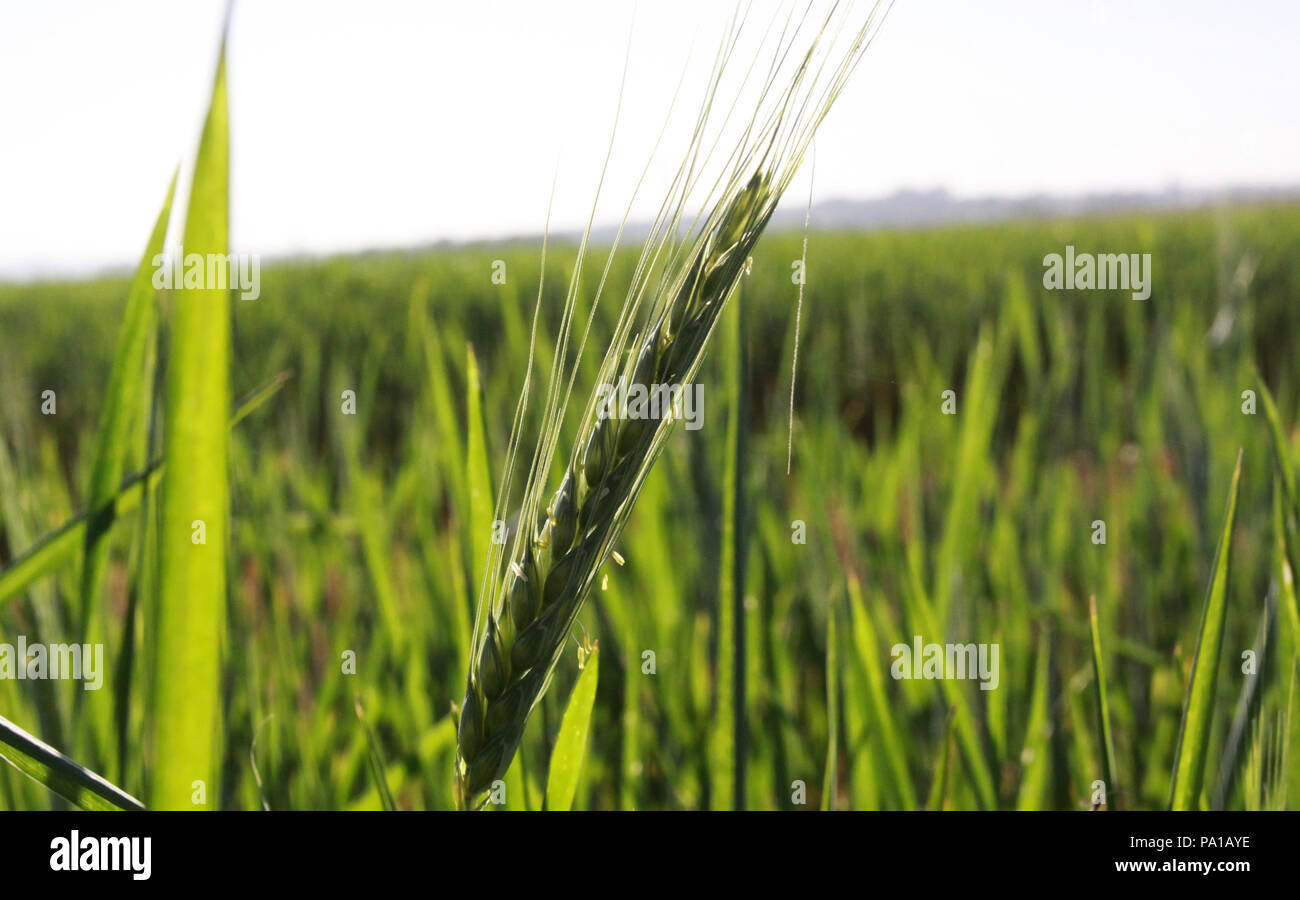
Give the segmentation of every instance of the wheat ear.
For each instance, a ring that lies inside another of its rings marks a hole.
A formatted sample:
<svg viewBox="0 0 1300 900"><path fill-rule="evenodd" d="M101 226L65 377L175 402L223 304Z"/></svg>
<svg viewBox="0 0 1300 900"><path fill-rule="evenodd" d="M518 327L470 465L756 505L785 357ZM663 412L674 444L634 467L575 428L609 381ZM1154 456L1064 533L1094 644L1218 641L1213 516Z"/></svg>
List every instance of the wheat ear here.
<svg viewBox="0 0 1300 900"><path fill-rule="evenodd" d="M510 555L490 558L476 618L472 659L459 716L455 772L457 805L473 809L494 781L503 777L520 743L529 714L545 690L577 614L619 536L648 473L673 426L672 410L658 418L619 419L607 415L603 396L593 390L557 490L540 509L577 363L565 383L563 372L586 241L584 237L571 282L546 401L545 424L532 459ZM743 20L736 18L720 52L688 155L642 253L597 382L613 385L620 374L631 385L687 385L694 379L719 316L739 285L755 245L799 165L816 129L865 49L889 6L878 2L862 27L848 31L848 48L835 56L837 64L817 60L817 51L836 46L847 21L839 4L826 16L805 55L790 56L803 24L782 29L756 112L726 164L727 174L706 218L679 235L683 209L711 152L704 147L704 125ZM506 501L529 384L527 375L515 423L498 510ZM773 96L770 87L787 60L796 68L786 89ZM646 315L638 316L647 293L651 298Z"/></svg>

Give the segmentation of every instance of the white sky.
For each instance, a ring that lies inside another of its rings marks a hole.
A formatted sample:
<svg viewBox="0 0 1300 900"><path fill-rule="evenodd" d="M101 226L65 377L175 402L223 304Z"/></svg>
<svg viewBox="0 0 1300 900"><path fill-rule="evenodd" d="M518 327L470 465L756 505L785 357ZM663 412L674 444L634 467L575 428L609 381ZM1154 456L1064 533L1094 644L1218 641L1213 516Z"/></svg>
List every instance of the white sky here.
<svg viewBox="0 0 1300 900"><path fill-rule="evenodd" d="M694 101L733 4L725 0L574 0L471 2L244 0L235 9L230 48L233 250L269 254L336 251L541 232L553 178L559 173L552 227L581 228L609 136L630 34L630 73L611 171L597 223L618 221L694 44L684 97ZM877 196L904 187L946 187L961 195L1266 184L1300 184L1300 3L1181 0L897 0L888 22L817 138L816 199ZM220 0L101 2L5 2L0 7L0 279L132 265L140 253L174 165L181 163L184 186L208 97L224 5ZM650 218L667 183L658 169L632 216ZM666 163L680 159L680 131L663 149ZM754 0L759 23L775 8L769 0ZM805 180L793 186L791 202L806 201Z"/></svg>

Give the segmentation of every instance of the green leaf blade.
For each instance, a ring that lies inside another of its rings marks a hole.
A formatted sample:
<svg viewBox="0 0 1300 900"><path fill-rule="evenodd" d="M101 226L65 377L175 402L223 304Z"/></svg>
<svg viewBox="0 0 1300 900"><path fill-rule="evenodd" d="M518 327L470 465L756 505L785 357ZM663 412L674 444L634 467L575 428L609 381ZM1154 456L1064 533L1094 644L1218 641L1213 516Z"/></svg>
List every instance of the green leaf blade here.
<svg viewBox="0 0 1300 900"><path fill-rule="evenodd" d="M0 716L0 756L18 770L84 810L144 810L143 804L95 773L78 764L4 718Z"/></svg>
<svg viewBox="0 0 1300 900"><path fill-rule="evenodd" d="M744 323L739 302L723 313L718 326L722 331L719 353L724 376L723 388L728 406L722 485L723 503L719 564L715 678L715 711L709 737L710 771L710 807L715 810L731 810L744 802L743 774L744 690L743 678L744 580L741 470L743 465L745 420L742 414L744 383Z"/></svg>
<svg viewBox="0 0 1300 900"><path fill-rule="evenodd" d="M1103 777L1105 781L1109 807L1114 808L1113 798L1116 793L1115 768L1115 758L1106 688L1105 669L1103 659L1099 621L1095 596L1089 596L1089 618L1096 693L1098 708L1099 729L1101 734L1103 754Z"/></svg>
<svg viewBox="0 0 1300 900"><path fill-rule="evenodd" d="M218 797L221 657L225 607L228 512L227 456L229 407L230 293L220 285L174 291L165 403L164 472L160 526L161 568L158 619L154 633L156 669L152 701L154 765L150 805L166 809L192 808L197 782L211 801ZM184 253L207 260L228 254L228 128L225 47L223 40L211 100L195 164L184 235ZM204 542L196 540L198 523L202 523Z"/></svg>
<svg viewBox="0 0 1300 900"><path fill-rule="evenodd" d="M836 617L836 604L832 601L827 610L826 643L827 647L826 666L827 740L827 746L822 788L821 811L828 811L834 808L837 777L839 722L838 696L839 692L839 659Z"/></svg>
<svg viewBox="0 0 1300 900"><path fill-rule="evenodd" d="M578 677L565 711L552 753L546 788L546 809L568 811L572 807L586 751L587 740L598 680L598 645L586 656L586 663Z"/></svg>
<svg viewBox="0 0 1300 900"><path fill-rule="evenodd" d="M896 726L883 673L889 670L879 651L877 630L868 608L857 576L850 570L848 578L853 645L856 659L866 675L872 716L883 746L890 774L905 810L917 809L917 799L912 777L908 768L906 746Z"/></svg>
<svg viewBox="0 0 1300 900"><path fill-rule="evenodd" d="M78 548L83 546L90 515L88 511L83 510L54 531L49 533L25 551L0 574L0 604L25 591L32 583L53 572L75 557ZM115 519L137 509L143 497L156 489L162 474L161 461L156 460L147 467L123 480L111 502L100 508L99 516ZM261 406L282 387L289 377L289 372L281 372L241 400L232 414L230 424L232 428Z"/></svg>
<svg viewBox="0 0 1300 900"><path fill-rule="evenodd" d="M1184 713L1175 758L1170 806L1174 810L1189 810L1198 808L1206 765L1213 703L1217 684L1217 669L1226 620L1230 546L1235 517L1243 454L1239 451L1231 482L1224 523L1205 603L1191 679L1185 700Z"/></svg>
<svg viewBox="0 0 1300 900"><path fill-rule="evenodd" d="M93 512L84 536L84 557L81 586L81 627L83 636L89 634L106 557L105 537L113 520L98 513L115 498L124 474L134 421L152 380L152 373L147 370L148 343L153 333L156 318L153 280L154 262L161 254L169 222L177 177L173 174L166 196L131 284L117 347L105 393L105 401L98 428L88 495L88 509Z"/></svg>
<svg viewBox="0 0 1300 900"><path fill-rule="evenodd" d="M472 576L476 581L487 577L493 525L493 496L486 442L486 429L483 414L479 367L472 345L466 343L467 369L467 407L468 429L466 457L466 470L469 493L469 516L472 535L471 547L473 567Z"/></svg>

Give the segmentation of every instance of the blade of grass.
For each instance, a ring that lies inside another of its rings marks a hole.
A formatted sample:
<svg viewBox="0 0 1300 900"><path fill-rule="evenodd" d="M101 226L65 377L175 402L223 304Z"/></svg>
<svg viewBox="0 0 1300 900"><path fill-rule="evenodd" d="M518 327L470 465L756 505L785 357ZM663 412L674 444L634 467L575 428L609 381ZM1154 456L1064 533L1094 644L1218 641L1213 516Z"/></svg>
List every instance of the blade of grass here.
<svg viewBox="0 0 1300 900"><path fill-rule="evenodd" d="M77 549L83 546L90 513L84 510L44 537L10 564L0 575L0 604L19 594L35 581L53 572L76 555ZM154 460L148 467L125 478L108 508L114 520L136 509L145 491L154 491L164 469L161 460ZM290 372L281 372L237 403L230 422L232 428L272 397L290 377Z"/></svg>
<svg viewBox="0 0 1300 900"><path fill-rule="evenodd" d="M1275 459L1285 492L1288 516L1300 511L1297 507L1297 496L1296 475L1290 455L1286 438L1274 400L1269 389L1256 369L1256 374L1275 453Z"/></svg>
<svg viewBox="0 0 1300 900"><path fill-rule="evenodd" d="M587 740L598 680L598 643L585 656L585 663L575 684L563 717L551 756L546 788L546 809L568 811L572 807L586 751Z"/></svg>
<svg viewBox="0 0 1300 900"><path fill-rule="evenodd" d="M1296 474L1289 447L1272 394L1256 369L1256 374L1273 444L1277 475L1274 481L1274 516L1281 570L1282 602L1294 647L1300 653L1300 606L1298 606L1294 582L1297 561L1296 540L1296 519L1300 514L1300 499L1297 495Z"/></svg>
<svg viewBox="0 0 1300 900"><path fill-rule="evenodd" d="M281 389L293 376L293 370L285 370L276 374L241 398L236 404L230 418L229 427L233 428L258 409Z"/></svg>
<svg viewBox="0 0 1300 900"><path fill-rule="evenodd" d="M1106 688L1105 671L1102 652L1100 629L1095 595L1089 595L1089 618L1094 674L1094 682L1097 696L1099 728L1102 739L1103 777L1105 781L1109 808L1115 808L1115 799L1118 795L1118 788L1115 779L1115 758Z"/></svg>
<svg viewBox="0 0 1300 900"><path fill-rule="evenodd" d="M1257 663L1254 672L1244 673L1235 710L1220 757L1218 775L1209 794L1211 810L1225 809L1230 794L1237 785L1242 767L1238 764L1253 724L1258 727L1265 716L1262 708L1262 686L1266 671L1275 667L1273 642L1276 629L1277 597L1272 590L1266 596L1252 646L1255 650Z"/></svg>
<svg viewBox="0 0 1300 900"><path fill-rule="evenodd" d="M165 395L164 470L160 527L160 592L154 636L155 672L152 705L153 766L150 789L153 807L190 809L197 781L212 804L219 798L220 675L225 612L228 499L227 470L231 307L224 285L174 291ZM228 254L228 127L225 40L223 36L209 109L196 157L184 235L184 252L208 260ZM200 521L205 533L203 543L195 535Z"/></svg>
<svg viewBox="0 0 1300 900"><path fill-rule="evenodd" d="M533 807L532 798L529 788L527 766L525 758L524 746L521 742L521 749L504 777L506 796L506 802L503 807L507 810L532 811Z"/></svg>
<svg viewBox="0 0 1300 900"><path fill-rule="evenodd" d="M1283 607L1293 647L1300 653L1300 607L1297 603L1295 580L1296 567L1293 535L1290 528L1288 514L1284 508L1283 487L1275 475L1274 481L1273 514L1277 562L1279 572L1280 602Z"/></svg>
<svg viewBox="0 0 1300 900"><path fill-rule="evenodd" d="M477 589L479 579L487 577L492 534L494 508L486 440L486 432L482 408L482 394L478 364L472 345L466 343L467 371L467 432L466 470L469 495L469 518L473 566L471 584Z"/></svg>
<svg viewBox="0 0 1300 900"><path fill-rule="evenodd" d="M87 522L84 537L77 627L82 644L93 645L103 643L104 617L100 606L109 546L107 538L116 515L112 505L127 464L128 453L139 440L133 433L137 420L146 418L146 399L151 397L156 359L153 351L156 316L156 294L153 284L154 260L160 257L169 222L177 177L174 172L165 198L131 284L98 426L86 506L94 512ZM123 733L120 728L115 742L110 735L116 693L104 695L75 692L73 718L80 727L79 737L91 739L88 748L75 742L71 749L89 754L91 758L104 758L101 747L121 745ZM115 684L129 684L131 655L127 646L134 637L133 616L125 623L116 657ZM114 762L120 771L122 761L120 752Z"/></svg>
<svg viewBox="0 0 1300 900"><path fill-rule="evenodd" d="M354 711L363 730L367 745L367 761L372 780L380 798L384 811L396 811L396 805L385 774L386 767L383 756L377 740L368 723L359 697L354 697Z"/></svg>
<svg viewBox="0 0 1300 900"><path fill-rule="evenodd" d="M95 773L78 764L4 718L0 716L0 756L18 770L80 808L87 810L144 810L143 804Z"/></svg>
<svg viewBox="0 0 1300 900"><path fill-rule="evenodd" d="M1034 682L1030 704L1030 710L1020 762L1023 770L1017 801L1017 810L1039 810L1046 807L1051 781L1051 723L1048 700L1050 676L1050 643L1045 629L1040 633L1036 657Z"/></svg>
<svg viewBox="0 0 1300 900"><path fill-rule="evenodd" d="M1242 463L1242 452L1239 451L1231 482L1224 522L1205 602L1191 678L1185 699L1184 712L1175 757L1170 804L1172 810L1198 809L1207 757L1212 710L1217 682L1217 670L1226 617L1230 549Z"/></svg>
<svg viewBox="0 0 1300 900"><path fill-rule="evenodd" d="M890 706L883 673L889 668L883 663L879 650L876 628L862 594L857 575L850 570L847 574L852 626L852 636L856 659L865 673L873 719L884 750L894 787L898 790L904 809L916 809L916 794L908 767L905 747L896 726L893 711Z"/></svg>
<svg viewBox="0 0 1300 900"><path fill-rule="evenodd" d="M821 809L827 812L835 807L834 795L837 779L839 717L838 706L839 682L839 660L836 618L836 605L833 601L828 604L826 634L826 674L827 747L822 789Z"/></svg>
<svg viewBox="0 0 1300 900"><path fill-rule="evenodd" d="M153 376L145 367L149 340L155 324L155 291L152 283L153 259L162 253L177 179L173 174L164 202L130 287L116 352L105 393L104 404L99 423L87 501L88 508L96 513L85 531L79 627L83 642L94 642L92 622L106 558L107 546L103 539L107 535L112 518L111 510L106 517L100 513L111 504L123 476L135 417L143 408L142 400Z"/></svg>
<svg viewBox="0 0 1300 900"><path fill-rule="evenodd" d="M956 748L953 727L956 711L954 707L949 709L939 745L926 808L930 811L939 811L950 808L950 778L951 762Z"/></svg>
<svg viewBox="0 0 1300 900"><path fill-rule="evenodd" d="M994 809L997 805L997 797L992 770L981 739L979 723L972 703L962 688L962 681L958 679L942 679L939 683L949 706L953 709L953 727L957 743L967 764L980 806L984 809ZM941 634L934 612L926 597L915 584L914 589L907 596L911 606L910 614L918 625L920 634Z"/></svg>
<svg viewBox="0 0 1300 900"><path fill-rule="evenodd" d="M740 318L741 304L735 304L721 316L723 333L720 350L720 364L725 374L723 387L728 405L726 441L724 448L723 500L717 617L715 708L710 745L710 806L717 810L739 809L744 805L742 735L744 728L743 667L743 567L740 522L740 472L744 422L742 411L742 324Z"/></svg>

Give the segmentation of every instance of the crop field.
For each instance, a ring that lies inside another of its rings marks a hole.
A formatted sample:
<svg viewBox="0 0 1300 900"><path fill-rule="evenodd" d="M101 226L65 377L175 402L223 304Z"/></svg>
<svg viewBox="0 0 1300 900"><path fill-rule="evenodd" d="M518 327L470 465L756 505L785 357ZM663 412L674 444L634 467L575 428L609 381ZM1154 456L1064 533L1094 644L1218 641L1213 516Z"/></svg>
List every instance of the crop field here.
<svg viewBox="0 0 1300 900"><path fill-rule="evenodd" d="M788 400L802 234L770 234L760 245L702 371L698 429L677 429L643 490L611 563L581 613L493 809L539 808L583 643L599 644L594 708L572 802L576 808L1091 808L1102 780L1109 808L1168 807L1193 669L1208 670L1203 775L1186 806L1277 807L1300 796L1290 755L1296 602L1284 559L1293 530L1298 380L1290 341L1300 327L1300 208L1260 207L809 238L791 462L787 473ZM259 403L229 431L229 534L219 658L218 782L207 802L222 808L448 808L478 579L472 522L474 454L502 460L526 359L540 248L520 245L267 265L260 298L233 304L230 403L263 390ZM59 640L80 621L82 536L29 580L17 564L89 505L96 445L129 279L0 286L0 639ZM0 710L7 719L138 797L167 765L149 739L148 698L168 671L157 623L158 483L147 478L118 494L90 629L106 646L102 689L71 682L0 680ZM1121 292L1044 291L1042 257L1065 246L1150 247L1155 289L1145 302ZM895 646L913 641L998 644L997 683L891 677ZM124 436L124 473L140 473L158 452L162 398L147 388L132 398L137 426ZM550 247L535 356L546 367L574 247ZM0 770L0 805L39 810L64 801L8 766ZM1196 658L1218 559L1229 565L1217 657ZM1102 725L1088 598L1094 597L1107 726ZM634 256L618 254L610 279L627 284ZM615 323L598 315L591 346L601 346ZM1275 397L1278 431L1271 429L1264 391ZM41 414L45 390L56 392L56 412ZM1236 514L1220 547L1233 489Z"/></svg>
<svg viewBox="0 0 1300 900"><path fill-rule="evenodd" d="M321 810L1265 810L1300 804L1295 695L1300 666L1300 376L1292 346L1300 327L1300 204L1280 200L918 229L830 231L775 217L826 118L889 10L880 2L866 15L835 3L821 20L775 19L761 45L771 67L731 59L745 18L732 16L682 157L656 218L618 230L546 237L310 258L231 253L231 105L223 40L192 165L177 170L152 222L132 222L144 250L131 271L89 279L0 282L0 759L0 809ZM760 74L732 86L727 64ZM721 138L741 107L734 149Z"/></svg>

